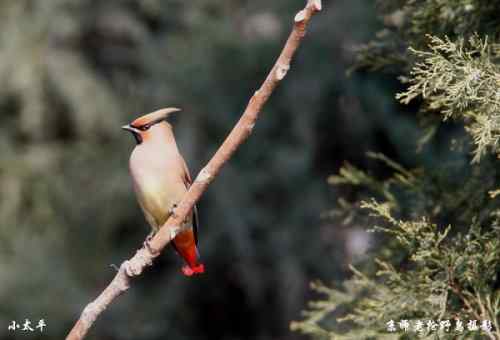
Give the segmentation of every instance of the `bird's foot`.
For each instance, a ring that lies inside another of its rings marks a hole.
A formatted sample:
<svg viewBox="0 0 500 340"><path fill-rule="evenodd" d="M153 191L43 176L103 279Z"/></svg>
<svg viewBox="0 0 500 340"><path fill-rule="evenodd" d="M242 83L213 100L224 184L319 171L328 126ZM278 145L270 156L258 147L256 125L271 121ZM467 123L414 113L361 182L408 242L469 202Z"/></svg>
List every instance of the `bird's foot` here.
<svg viewBox="0 0 500 340"><path fill-rule="evenodd" d="M150 242L152 239L154 235L154 232L151 232L151 233L147 235L146 240L148 242Z"/></svg>
<svg viewBox="0 0 500 340"><path fill-rule="evenodd" d="M176 216L175 210L178 206L175 202L169 210L169 217L171 217L176 218L177 214Z"/></svg>
<svg viewBox="0 0 500 340"><path fill-rule="evenodd" d="M173 204L169 211L169 218L171 215L171 217L175 218L177 217L177 213L176 215L175 210L178 206L178 204ZM186 215L186 217L182 223L184 223L184 224L188 222L188 218Z"/></svg>
<svg viewBox="0 0 500 340"><path fill-rule="evenodd" d="M149 234L144 242L144 246L149 252L149 253L155 257L159 255L161 253L155 249L152 248L150 242L152 240L153 236L152 234Z"/></svg>

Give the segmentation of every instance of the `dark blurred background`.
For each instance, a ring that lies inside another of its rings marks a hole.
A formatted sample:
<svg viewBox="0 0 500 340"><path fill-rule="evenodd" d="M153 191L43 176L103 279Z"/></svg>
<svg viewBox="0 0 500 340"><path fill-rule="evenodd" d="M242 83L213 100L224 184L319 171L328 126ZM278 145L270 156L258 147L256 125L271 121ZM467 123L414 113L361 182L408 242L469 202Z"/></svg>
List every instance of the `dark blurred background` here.
<svg viewBox="0 0 500 340"><path fill-rule="evenodd" d="M252 93L259 87L283 46L295 13L305 5L304 0L202 0L198 1L164 0L1 0L0 7L0 339L63 339L85 305L107 285L116 272L109 264L118 264L135 253L149 230L133 195L127 162L135 141L119 127L140 115L169 105L184 109L174 120L176 137L193 175L208 161L238 119ZM347 272L346 265L362 255L369 237L356 228L342 229L319 217L333 205L339 194L327 185L326 178L347 160L359 166L367 165L366 151L383 152L406 166L413 164L415 145L408 143L417 132L415 119L398 107L393 95L400 85L395 76L356 72L347 78L346 71L354 62L353 46L371 38L380 27L372 1L324 1L324 11L315 17L288 75L267 104L252 136L238 151L209 188L199 204L201 220L200 247L207 274L189 279L180 274L181 261L170 249L107 310L92 329L89 339L298 339L302 337L289 331L289 321L297 319L310 296L309 283L312 279L341 280ZM43 335L7 331L11 320L47 321Z"/></svg>

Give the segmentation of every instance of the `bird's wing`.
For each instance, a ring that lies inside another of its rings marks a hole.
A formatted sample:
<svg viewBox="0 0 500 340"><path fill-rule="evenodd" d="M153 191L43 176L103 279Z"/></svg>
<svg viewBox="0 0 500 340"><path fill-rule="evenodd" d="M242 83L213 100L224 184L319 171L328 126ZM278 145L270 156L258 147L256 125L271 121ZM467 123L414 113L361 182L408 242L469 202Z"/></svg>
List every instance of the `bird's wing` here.
<svg viewBox="0 0 500 340"><path fill-rule="evenodd" d="M195 241L196 246L198 246L198 230L199 222L197 206L195 205L194 204L193 211L193 229ZM183 178L187 189L191 186L192 182L192 181L189 170L185 161L183 157L181 155L180 157L183 168L183 172L184 174Z"/></svg>
<svg viewBox="0 0 500 340"><path fill-rule="evenodd" d="M199 222L197 206L195 205L194 204L193 213L193 227L195 242L196 246L198 246L198 228Z"/></svg>

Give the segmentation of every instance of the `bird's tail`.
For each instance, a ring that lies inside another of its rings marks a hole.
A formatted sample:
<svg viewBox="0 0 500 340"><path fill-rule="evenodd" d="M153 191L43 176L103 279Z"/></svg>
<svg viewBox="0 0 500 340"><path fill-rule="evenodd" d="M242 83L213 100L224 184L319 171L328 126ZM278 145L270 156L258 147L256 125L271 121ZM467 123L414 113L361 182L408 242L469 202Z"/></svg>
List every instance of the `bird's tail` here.
<svg viewBox="0 0 500 340"><path fill-rule="evenodd" d="M185 276L190 276L204 273L205 269L203 264L198 264L193 266L187 265L186 265L182 267L182 271Z"/></svg>
<svg viewBox="0 0 500 340"><path fill-rule="evenodd" d="M194 234L192 230L188 230L177 235L172 244L178 253L184 260L186 264L182 269L183 274L187 276L204 273L205 270L204 265L199 262L199 258L200 258Z"/></svg>
<svg viewBox="0 0 500 340"><path fill-rule="evenodd" d="M186 261L186 265L182 267L182 271L185 276L190 276L204 273L205 269L203 264L199 262L200 257L198 249L196 245L192 244L187 253L183 254L184 260Z"/></svg>

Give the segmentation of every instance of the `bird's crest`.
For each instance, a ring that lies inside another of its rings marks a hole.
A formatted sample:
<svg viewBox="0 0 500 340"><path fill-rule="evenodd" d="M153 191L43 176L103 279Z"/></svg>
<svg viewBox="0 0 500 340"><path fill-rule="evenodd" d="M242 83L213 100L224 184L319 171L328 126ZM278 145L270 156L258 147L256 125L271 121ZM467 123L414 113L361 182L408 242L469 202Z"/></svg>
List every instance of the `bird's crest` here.
<svg viewBox="0 0 500 340"><path fill-rule="evenodd" d="M146 125L154 125L154 124L167 119L171 113L176 112L181 110L177 108L164 108L142 116L134 120L130 125L137 128Z"/></svg>

